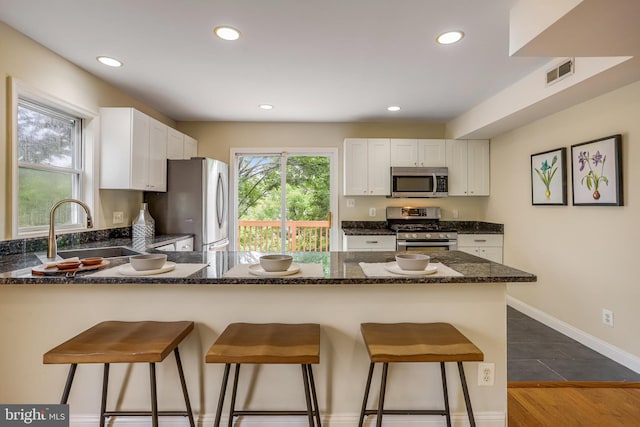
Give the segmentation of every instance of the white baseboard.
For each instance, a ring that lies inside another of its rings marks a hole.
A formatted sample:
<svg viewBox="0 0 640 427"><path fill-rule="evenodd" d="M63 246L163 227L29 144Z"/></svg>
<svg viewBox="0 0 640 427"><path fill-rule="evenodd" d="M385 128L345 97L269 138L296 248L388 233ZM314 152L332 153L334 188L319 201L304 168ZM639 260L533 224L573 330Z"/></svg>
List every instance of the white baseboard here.
<svg viewBox="0 0 640 427"><path fill-rule="evenodd" d="M640 358L617 347L601 339L591 335L546 313L511 296L507 296L507 304L530 317L554 329L605 356L640 374Z"/></svg>
<svg viewBox="0 0 640 427"><path fill-rule="evenodd" d="M255 416L243 418L241 422L236 424L240 427L308 427L308 421L305 417ZM439 416L396 416L388 415L384 417L384 427L415 427L419 426L432 427L446 427L445 417ZM473 412L477 427L502 427L506 426L505 413L501 412ZM359 414L348 414L346 415L323 415L322 420L323 427L354 427L358 425ZM149 419L145 417L114 417L113 422L106 423L111 427L149 427L150 423ZM99 423L99 417L92 415L76 415L70 417L70 427L97 427ZM188 420L184 417L159 417L159 427L189 427ZM453 427L465 427L470 426L466 413L452 414L451 418ZM213 427L215 416L211 414L204 414L196 419L196 427ZM364 426L369 427L375 425L375 416L369 416L365 421ZM228 417L223 415L220 426L228 426Z"/></svg>

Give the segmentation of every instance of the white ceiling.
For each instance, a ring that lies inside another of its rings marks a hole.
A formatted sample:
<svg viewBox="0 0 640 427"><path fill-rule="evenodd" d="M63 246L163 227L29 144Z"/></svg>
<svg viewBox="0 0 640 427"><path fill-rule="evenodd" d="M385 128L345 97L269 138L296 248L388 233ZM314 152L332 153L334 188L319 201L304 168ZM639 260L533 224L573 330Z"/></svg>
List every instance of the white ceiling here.
<svg viewBox="0 0 640 427"><path fill-rule="evenodd" d="M548 62L549 58L509 57L509 10L517 0L111 0L0 0L0 20L86 70L111 83L177 121L295 121L318 122L373 121L449 121ZM434 42L436 35L449 29L461 29L467 35L460 44L441 47ZM243 33L238 42L225 42L211 35L215 25L232 25ZM107 68L96 61L98 55L114 56L126 65L120 69ZM402 110L393 114L385 110L388 105L400 105ZM260 103L274 104L275 108L269 111L258 109Z"/></svg>

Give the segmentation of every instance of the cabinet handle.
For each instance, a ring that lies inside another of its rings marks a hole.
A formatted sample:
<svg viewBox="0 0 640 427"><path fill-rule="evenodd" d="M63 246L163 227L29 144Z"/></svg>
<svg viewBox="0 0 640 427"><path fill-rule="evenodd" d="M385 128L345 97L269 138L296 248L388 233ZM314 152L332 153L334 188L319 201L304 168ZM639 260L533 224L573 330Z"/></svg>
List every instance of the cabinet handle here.
<svg viewBox="0 0 640 427"><path fill-rule="evenodd" d="M474 242L486 242L486 239L474 239Z"/></svg>
<svg viewBox="0 0 640 427"><path fill-rule="evenodd" d="M380 242L376 241L373 241L369 240L365 242L368 244L376 244Z"/></svg>

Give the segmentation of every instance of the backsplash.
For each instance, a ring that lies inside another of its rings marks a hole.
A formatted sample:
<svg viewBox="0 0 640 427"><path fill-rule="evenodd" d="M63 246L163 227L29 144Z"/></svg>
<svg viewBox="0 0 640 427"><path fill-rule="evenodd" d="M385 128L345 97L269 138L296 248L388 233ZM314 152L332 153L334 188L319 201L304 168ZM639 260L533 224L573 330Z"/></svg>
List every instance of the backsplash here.
<svg viewBox="0 0 640 427"><path fill-rule="evenodd" d="M131 226L128 227L114 228L62 234L57 238L57 244L58 248L64 248L72 245L102 241L110 239L125 238L131 238ZM12 255L24 253L37 252L42 252L47 250L47 237L38 237L36 238L18 239L12 240L0 241L0 256Z"/></svg>

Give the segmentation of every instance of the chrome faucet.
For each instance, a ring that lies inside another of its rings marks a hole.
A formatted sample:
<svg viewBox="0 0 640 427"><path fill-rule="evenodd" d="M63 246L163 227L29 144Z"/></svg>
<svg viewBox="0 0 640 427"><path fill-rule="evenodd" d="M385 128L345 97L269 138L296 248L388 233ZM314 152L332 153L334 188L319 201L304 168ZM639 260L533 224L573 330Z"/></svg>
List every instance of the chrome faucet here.
<svg viewBox="0 0 640 427"><path fill-rule="evenodd" d="M80 205L85 210L87 219L86 226L88 229L93 227L92 215L91 217L90 208L85 203L77 199L67 198L68 199L63 199L54 204L50 211L50 221L49 228L48 243L47 258L51 259L55 259L57 254L57 246L55 233L54 228L55 212L58 207L64 203L69 202L75 203Z"/></svg>

